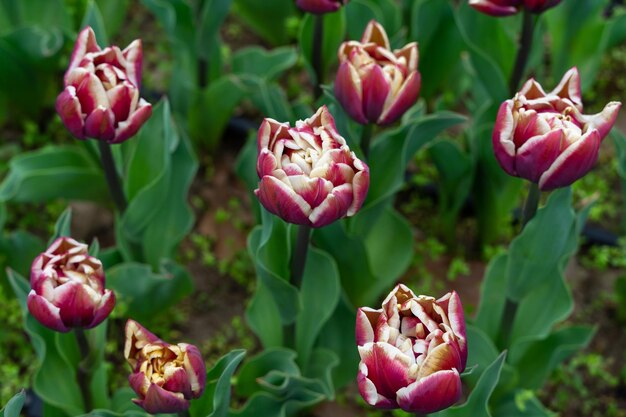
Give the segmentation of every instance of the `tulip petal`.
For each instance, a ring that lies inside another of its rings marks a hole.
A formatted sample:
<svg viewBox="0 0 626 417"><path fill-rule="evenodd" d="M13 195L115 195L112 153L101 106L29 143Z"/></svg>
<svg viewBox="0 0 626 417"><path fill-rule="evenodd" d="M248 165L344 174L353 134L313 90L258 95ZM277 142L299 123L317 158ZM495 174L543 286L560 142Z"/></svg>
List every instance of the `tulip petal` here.
<svg viewBox="0 0 626 417"><path fill-rule="evenodd" d="M409 375L409 368L411 365L411 359L394 346L386 343L379 342L377 343L368 343L358 348L361 359L361 363L359 366L359 373L363 374L374 386L377 394L389 399L395 399L397 391L413 382ZM360 390L369 386L363 382L359 384ZM368 397L372 398L371 392L367 391Z"/></svg>
<svg viewBox="0 0 626 417"><path fill-rule="evenodd" d="M338 69L334 86L334 92L337 99L351 118L361 124L367 124L368 121L363 112L362 100L363 94L363 89L361 81L357 71L349 61L343 61Z"/></svg>
<svg viewBox="0 0 626 417"><path fill-rule="evenodd" d="M91 27L87 26L78 34L70 60L70 62L66 76L71 72L71 70L78 66L86 54L100 51L100 48L97 43L93 29ZM64 83L68 84L67 79Z"/></svg>
<svg viewBox="0 0 626 417"><path fill-rule="evenodd" d="M283 182L271 176L264 176L259 183L259 187L255 192L261 203L268 211L282 218L287 222L304 225L310 225L309 216L311 209L310 205Z"/></svg>
<svg viewBox="0 0 626 417"><path fill-rule="evenodd" d="M322 14L334 12L338 10L342 5L342 1L334 0L296 0L296 4L300 9L309 13L316 14Z"/></svg>
<svg viewBox="0 0 626 417"><path fill-rule="evenodd" d="M95 314L92 321L89 325L85 326L87 328L93 328L99 324L108 317L114 308L116 303L116 298L114 293L110 290L106 290L101 300L100 306L95 310Z"/></svg>
<svg viewBox="0 0 626 417"><path fill-rule="evenodd" d="M457 350L456 346L446 343L442 343L434 348L434 349L428 352L424 361L421 365L416 379L421 379L442 370L460 369L462 365L459 351Z"/></svg>
<svg viewBox="0 0 626 417"><path fill-rule="evenodd" d="M370 342L374 342L374 328L380 315L383 310L375 310L368 307L362 307L357 310L356 329L355 328L357 346L361 346Z"/></svg>
<svg viewBox="0 0 626 417"><path fill-rule="evenodd" d="M167 368L164 374L165 382L162 386L163 389L172 392L180 393L187 399L191 398L192 392L190 383L187 372L184 368L180 367L171 367Z"/></svg>
<svg viewBox="0 0 626 417"><path fill-rule="evenodd" d="M505 16L514 15L519 11L517 7L509 5L500 5L495 3L491 0L469 0L469 5L475 9L481 12L489 15L498 17Z"/></svg>
<svg viewBox="0 0 626 417"><path fill-rule="evenodd" d="M363 99L363 108L366 118L371 122L377 122L383 110L385 102L390 91L389 81L386 79L382 69L378 64L374 63L369 66L370 68L366 76L362 77Z"/></svg>
<svg viewBox="0 0 626 417"><path fill-rule="evenodd" d="M65 325L62 320L60 314L60 308L54 305L43 297L36 294L34 290L31 290L28 295L27 300L27 306L30 313L34 317L44 326L60 332L67 332L71 329Z"/></svg>
<svg viewBox="0 0 626 417"><path fill-rule="evenodd" d="M297 175L288 177L294 191L300 196L313 208L318 206L326 199L328 195L333 189L333 184L325 179L321 178L309 178L304 175Z"/></svg>
<svg viewBox="0 0 626 417"><path fill-rule="evenodd" d="M125 335L124 356L134 370L137 364L137 354L145 345L153 343L164 343L164 342L136 321L130 319L126 321L125 330Z"/></svg>
<svg viewBox="0 0 626 417"><path fill-rule="evenodd" d="M125 82L117 85L106 92L111 108L117 122L125 121L129 116L131 111L136 107L138 99L138 91L130 83Z"/></svg>
<svg viewBox="0 0 626 417"><path fill-rule="evenodd" d="M378 124L383 125L387 125L392 123L399 119L417 100L421 85L421 76L419 72L412 72L405 81L397 94L391 103L385 103L385 109L380 118Z"/></svg>
<svg viewBox="0 0 626 417"><path fill-rule="evenodd" d="M83 114L89 114L99 107L109 108L109 101L105 90L100 80L92 73L87 73L81 83L76 90L76 95L80 101Z"/></svg>
<svg viewBox="0 0 626 417"><path fill-rule="evenodd" d="M351 184L343 184L333 189L320 204L311 211L309 217L312 227L318 228L329 224L337 220L346 216L353 200L353 192Z"/></svg>
<svg viewBox="0 0 626 417"><path fill-rule="evenodd" d="M207 374L205 364L200 352L196 346L188 344L179 344L179 346L184 347L185 354L185 366L191 387L191 398L200 398L204 391L206 383L206 378Z"/></svg>
<svg viewBox="0 0 626 417"><path fill-rule="evenodd" d="M581 92L580 77L577 68L573 67L565 73L558 85L549 93L565 99L569 99L578 109L582 111L582 99Z"/></svg>
<svg viewBox="0 0 626 417"><path fill-rule="evenodd" d="M385 30L383 26L375 20L371 19L368 23L366 27L362 36L361 43L365 44L370 42L375 44L387 50L391 49L388 37Z"/></svg>
<svg viewBox="0 0 626 417"><path fill-rule="evenodd" d="M136 39L123 50L122 53L126 61L126 65L125 67L127 78L137 89L141 89L142 60L143 59L142 52L142 42L140 39Z"/></svg>
<svg viewBox="0 0 626 417"><path fill-rule="evenodd" d="M525 142L523 146L518 149L515 161L515 170L517 175L536 183L538 182L544 172L549 169L554 162L560 155L564 138L564 134L562 129L556 129L544 135L534 137Z"/></svg>
<svg viewBox="0 0 626 417"><path fill-rule="evenodd" d="M505 172L514 176L516 175L515 166L515 156L516 152L513 133L515 129L515 123L512 112L513 106L513 100L507 100L501 104L497 116L492 138L492 142L496 159Z"/></svg>
<svg viewBox="0 0 626 417"><path fill-rule="evenodd" d="M134 136L145 122L152 116L152 105L141 98L137 108L126 121L119 122L112 140L108 140L110 144L120 143Z"/></svg>
<svg viewBox="0 0 626 417"><path fill-rule="evenodd" d="M84 124L80 102L76 94L76 89L72 86L67 86L60 94L57 98L55 106L58 113L63 123L70 132L73 135L79 139L85 139L84 130Z"/></svg>
<svg viewBox="0 0 626 417"><path fill-rule="evenodd" d="M153 383L150 386L144 398L142 399L133 399L134 402L150 414L165 413L175 413L189 409L189 401L184 398L181 394L174 393L166 390Z"/></svg>
<svg viewBox="0 0 626 417"><path fill-rule="evenodd" d="M597 129L601 140L606 137L612 128L617 118L621 106L621 102L609 102L601 112L594 115L587 115L581 116L587 125L587 130Z"/></svg>
<svg viewBox="0 0 626 417"><path fill-rule="evenodd" d="M466 326L464 313L460 298L456 291L452 291L437 301L447 312L447 316L450 323L451 327L459 342L460 354L462 365L458 369L461 373L465 370L467 358Z"/></svg>
<svg viewBox="0 0 626 417"><path fill-rule="evenodd" d="M395 399L386 397L378 393L377 389L374 383L369 379L367 377L368 370L366 365L360 362L359 367L359 371L357 375L357 382L359 391L364 400L369 404L378 408L385 409L389 409L398 408Z"/></svg>
<svg viewBox="0 0 626 417"><path fill-rule="evenodd" d="M567 186L583 176L591 169L597 160L601 139L600 135L597 130L592 130L571 145L556 159L552 165L541 177L539 181L539 188L543 191L551 190L557 188Z"/></svg>
<svg viewBox="0 0 626 417"><path fill-rule="evenodd" d="M110 108L98 107L88 115L85 121L85 137L109 141L115 137L115 119L113 113Z"/></svg>
<svg viewBox="0 0 626 417"><path fill-rule="evenodd" d="M59 286L54 289L54 301L56 305L61 306L60 314L63 321L68 327L85 327L92 323L95 313L95 304L100 301L100 296L94 290L87 286L74 281L70 281Z"/></svg>
<svg viewBox="0 0 626 417"><path fill-rule="evenodd" d="M369 175L369 168L365 167L366 169L358 172L354 177L352 183L353 196L352 203L349 208L346 215L348 216L352 216L358 212L362 206L366 198L369 187L370 180Z"/></svg>
<svg viewBox="0 0 626 417"><path fill-rule="evenodd" d="M456 369L436 372L411 384L397 391L397 400L399 407L408 412L427 414L435 412L444 409L453 405L460 399L462 392L460 376Z"/></svg>

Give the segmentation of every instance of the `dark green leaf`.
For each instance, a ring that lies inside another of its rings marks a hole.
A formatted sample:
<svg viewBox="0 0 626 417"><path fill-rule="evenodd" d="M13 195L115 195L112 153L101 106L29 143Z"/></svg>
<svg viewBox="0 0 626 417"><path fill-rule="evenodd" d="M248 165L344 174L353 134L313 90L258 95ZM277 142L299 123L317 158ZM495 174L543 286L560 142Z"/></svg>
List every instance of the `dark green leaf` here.
<svg viewBox="0 0 626 417"><path fill-rule="evenodd" d="M80 25L81 29L90 25L96 35L96 39L99 45L109 45L108 37L102 15L97 4L94 0L88 0L86 8L86 12Z"/></svg>
<svg viewBox="0 0 626 417"><path fill-rule="evenodd" d="M243 397L250 397L261 390L257 380L259 378L274 370L290 375L299 375L300 371L295 361L297 354L292 350L280 347L266 349L245 363L239 372L235 389L237 394Z"/></svg>
<svg viewBox="0 0 626 417"><path fill-rule="evenodd" d="M76 199L100 201L109 194L100 168L82 148L71 146L51 146L42 149L22 154L11 160L9 173L0 186L0 201L32 202L44 202L57 198ZM50 187L52 177L54 181L54 186Z"/></svg>
<svg viewBox="0 0 626 417"><path fill-rule="evenodd" d="M341 289L339 272L333 258L326 253L311 247L308 251L300 292L300 300L302 307L296 321L296 349L298 353L298 362L304 367L309 363L312 350L320 331L335 309L339 298Z"/></svg>
<svg viewBox="0 0 626 417"><path fill-rule="evenodd" d="M251 46L239 50L233 55L231 65L233 74L241 75L244 74L257 76L261 79L267 81L276 79L282 73L296 64L298 56L297 53L293 47L284 47L267 50L257 46ZM270 117L276 117L273 113Z"/></svg>
<svg viewBox="0 0 626 417"><path fill-rule="evenodd" d="M274 45L279 45L286 44L289 40L289 34L288 27L290 19L294 18L296 9L293 1L273 0L234 0L234 12L244 20L246 24L267 41Z"/></svg>
<svg viewBox="0 0 626 417"><path fill-rule="evenodd" d="M344 39L346 23L345 12L343 7L336 12L319 15L306 14L302 22L299 40L300 49L305 60L312 69L313 43L315 19L319 18L323 19L323 33L321 53L321 62L322 80L315 80L319 85L326 82L325 76L329 69L337 60L337 51Z"/></svg>
<svg viewBox="0 0 626 417"><path fill-rule="evenodd" d="M70 206L64 210L55 223L54 234L48 241L48 246L50 246L54 241L60 237L71 237L71 231L70 229L72 217L72 211Z"/></svg>

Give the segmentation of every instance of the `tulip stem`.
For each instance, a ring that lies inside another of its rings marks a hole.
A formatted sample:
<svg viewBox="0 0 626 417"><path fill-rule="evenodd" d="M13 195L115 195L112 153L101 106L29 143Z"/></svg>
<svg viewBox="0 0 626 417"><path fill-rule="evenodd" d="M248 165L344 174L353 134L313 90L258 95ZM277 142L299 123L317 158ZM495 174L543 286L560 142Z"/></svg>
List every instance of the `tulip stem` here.
<svg viewBox="0 0 626 417"><path fill-rule="evenodd" d="M77 374L77 380L83 400L86 414L93 409L93 405L91 393L91 389L92 371L89 365L90 357L90 346L83 329L81 328L76 328L74 332L79 349L81 359L78 365Z"/></svg>
<svg viewBox="0 0 626 417"><path fill-rule="evenodd" d="M523 16L521 40L520 41L520 46L517 53L515 64L510 80L509 87L510 96L514 96L517 91L525 70L530 53L532 44L535 22L533 16L528 10L524 9Z"/></svg>
<svg viewBox="0 0 626 417"><path fill-rule="evenodd" d="M534 183L530 183L529 191L523 208L522 217L522 230L526 225L535 215L537 211L541 194L538 184Z"/></svg>
<svg viewBox="0 0 626 417"><path fill-rule="evenodd" d="M361 136L361 143L360 143L363 154L366 161L369 158L370 146L372 136L373 126L372 122L368 124L363 125Z"/></svg>
<svg viewBox="0 0 626 417"><path fill-rule="evenodd" d="M306 262L311 231L311 227L306 225L299 225L295 249L292 259L291 266L291 282L295 287L299 289L302 283L302 279Z"/></svg>
<svg viewBox="0 0 626 417"><path fill-rule="evenodd" d="M101 140L98 140L101 161L106 179L111 195L120 214L124 213L127 207L127 201L118 176L110 145L106 142Z"/></svg>
<svg viewBox="0 0 626 417"><path fill-rule="evenodd" d="M316 79L314 89L314 99L317 100L322 94L322 90L321 86L324 82L322 62L322 49L323 43L324 21L324 15L318 14L313 16L314 25L312 59L312 64Z"/></svg>

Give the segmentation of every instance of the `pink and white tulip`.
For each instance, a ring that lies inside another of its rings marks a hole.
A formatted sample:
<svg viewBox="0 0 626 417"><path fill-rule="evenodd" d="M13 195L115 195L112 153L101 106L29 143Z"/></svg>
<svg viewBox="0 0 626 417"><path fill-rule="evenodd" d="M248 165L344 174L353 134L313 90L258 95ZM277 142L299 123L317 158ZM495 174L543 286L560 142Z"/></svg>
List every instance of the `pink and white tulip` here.
<svg viewBox="0 0 626 417"><path fill-rule="evenodd" d="M348 0L296 0L296 5L302 10L314 14L323 14L337 11L344 5L348 3Z"/></svg>
<svg viewBox="0 0 626 417"><path fill-rule="evenodd" d="M460 399L462 393L460 374L466 368L467 348L464 314L460 299L456 292L449 293L437 300L428 296L417 296L408 288L400 283L385 299L381 309L359 308L357 313L356 334L358 349L361 358L357 379L359 391L367 403L378 408L400 408L408 412L427 414L450 407Z"/></svg>
<svg viewBox="0 0 626 417"><path fill-rule="evenodd" d="M174 345L164 342L134 320L128 320L125 329L125 339L124 356L134 372L129 377L130 385L140 398L132 400L149 413L175 413L189 409L189 400L199 398L203 394L206 383L206 369L200 353L197 347L191 344L181 343Z"/></svg>
<svg viewBox="0 0 626 417"><path fill-rule="evenodd" d="M67 332L74 328L91 328L96 326L109 316L115 305L115 296L113 292L105 288L105 277L102 264L99 260L89 255L87 245L67 237L61 237L53 242L51 246L33 261L30 277L31 290L27 298L27 305L30 312L40 323L47 327L60 332Z"/></svg>
<svg viewBox="0 0 626 417"><path fill-rule="evenodd" d="M260 180L259 187L255 192L261 203L268 211L291 223L316 227L322 227L344 217L354 215L363 204L369 187L369 167L356 157L347 145L345 139L337 132L334 120L325 105L311 117L303 121L297 121L295 127L268 118L263 121L258 132L258 151L257 170Z"/></svg>
<svg viewBox="0 0 626 417"><path fill-rule="evenodd" d="M76 137L80 139L94 138L111 143L120 143L135 135L139 129L151 115L152 110L151 105L139 96L142 68L142 47L141 40L134 40L124 51L115 45L102 49L98 46L93 30L89 26L79 33L69 66L64 78L65 89L57 96L56 109L67 129Z"/></svg>
<svg viewBox="0 0 626 417"><path fill-rule="evenodd" d="M469 5L480 12L493 16L499 17L513 15L524 9L528 10L532 13L541 13L548 9L557 5L562 1L560 0L469 0Z"/></svg>
<svg viewBox="0 0 626 417"><path fill-rule="evenodd" d="M591 170L597 159L601 142L608 134L616 120L621 103L617 102L609 102L600 113L593 115L583 115L581 97L579 73L576 68L572 68L564 76L556 88L548 93L533 79L528 80L514 98L506 101L500 106L492 138L496 158L504 170L510 175L521 177L538 184L542 191L568 186Z"/></svg>
<svg viewBox="0 0 626 417"><path fill-rule="evenodd" d="M421 84L421 76L418 70L418 47L416 42L409 43L401 49L392 51L385 29L377 22L372 19L367 26L360 42L356 41L345 42L340 46L338 54L340 64L334 86L335 96L349 116L361 124L374 123L381 125L391 124L400 118L417 100Z"/></svg>

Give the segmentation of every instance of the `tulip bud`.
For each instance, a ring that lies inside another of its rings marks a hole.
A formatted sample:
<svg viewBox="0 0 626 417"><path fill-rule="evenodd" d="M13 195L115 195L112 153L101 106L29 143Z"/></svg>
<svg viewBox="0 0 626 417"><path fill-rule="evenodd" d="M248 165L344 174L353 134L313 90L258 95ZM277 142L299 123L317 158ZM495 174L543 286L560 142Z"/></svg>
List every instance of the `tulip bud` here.
<svg viewBox="0 0 626 417"><path fill-rule="evenodd" d="M78 36L67 72L64 78L65 88L56 99L56 109L67 129L79 139L93 138L112 143L120 143L133 136L150 116L152 111L151 105L139 96L142 66L142 48L140 40L134 40L123 52L118 46L112 46L101 49L97 44L93 30L87 26Z"/></svg>
<svg viewBox="0 0 626 417"><path fill-rule="evenodd" d="M400 408L408 412L427 414L447 408L457 402L462 395L460 374L465 369L467 358L467 347L464 314L460 299L456 292L452 292L439 299L423 295L417 296L404 285L398 285L385 299L380 310L362 307L357 311L356 338L361 359L357 379L359 391L367 403L378 408Z"/></svg>
<svg viewBox="0 0 626 417"><path fill-rule="evenodd" d="M174 413L186 410L190 407L189 400L201 397L204 391L206 382L206 369L200 353L197 347L182 342L174 346L163 341L135 321L129 319L126 324L124 354L133 371L129 378L130 385L140 398L132 400L149 413Z"/></svg>
<svg viewBox="0 0 626 417"><path fill-rule="evenodd" d="M560 0L469 0L469 5L479 11L486 14L497 17L513 15L519 12L523 8L532 13L541 13L548 9L557 5L562 1Z"/></svg>
<svg viewBox="0 0 626 417"><path fill-rule="evenodd" d="M269 119L264 120L258 132L258 151L257 170L260 180L259 187L255 192L261 203L268 211L291 223L320 227L327 225L342 217L354 215L360 208L366 196L369 185L369 168L351 152L344 138L337 132L333 118L324 105L311 118L297 122L295 127Z"/></svg>
<svg viewBox="0 0 626 417"><path fill-rule="evenodd" d="M323 14L336 11L342 6L348 3L348 0L296 0L296 5L302 10L314 14Z"/></svg>
<svg viewBox="0 0 626 417"><path fill-rule="evenodd" d="M586 174L596 162L600 145L611 129L616 119L621 103L609 102L600 113L593 115L583 115L582 107L579 74L575 67L568 71L555 89L548 93L533 79L528 80L514 98L506 101L500 106L492 138L496 158L504 170L510 175L521 177L538 184L540 189L544 191L567 186Z"/></svg>
<svg viewBox="0 0 626 417"><path fill-rule="evenodd" d="M345 42L340 46L338 54L340 64L334 86L335 96L349 116L361 124L374 123L381 125L391 124L401 117L417 100L421 84L421 76L418 70L418 47L416 42L409 43L401 49L392 52L386 32L380 24L372 19L367 26L360 42L354 41Z"/></svg>
<svg viewBox="0 0 626 417"><path fill-rule="evenodd" d="M97 259L88 255L88 246L68 237L61 237L53 242L51 246L34 260L31 268L30 283L32 288L27 299L27 305L30 312L40 323L47 327L60 332L67 332L74 328L91 328L96 326L109 316L115 305L115 296L113 292L104 288L105 284L105 278L102 263Z"/></svg>

